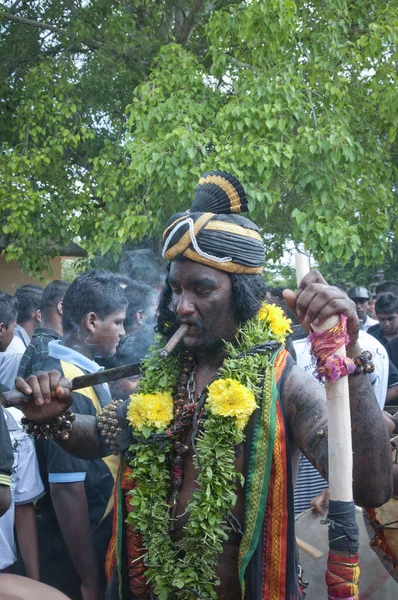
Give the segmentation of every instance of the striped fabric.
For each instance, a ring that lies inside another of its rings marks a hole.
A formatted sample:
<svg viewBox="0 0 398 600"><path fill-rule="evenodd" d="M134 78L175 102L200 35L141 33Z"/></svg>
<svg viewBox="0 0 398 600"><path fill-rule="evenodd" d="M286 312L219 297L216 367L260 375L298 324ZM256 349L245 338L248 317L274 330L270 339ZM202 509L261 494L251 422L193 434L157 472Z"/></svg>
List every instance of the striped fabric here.
<svg viewBox="0 0 398 600"><path fill-rule="evenodd" d="M307 459L304 455L301 455L297 481L294 492L294 510L296 515L307 510L310 506L310 501L322 491L328 487L328 483L319 473Z"/></svg>

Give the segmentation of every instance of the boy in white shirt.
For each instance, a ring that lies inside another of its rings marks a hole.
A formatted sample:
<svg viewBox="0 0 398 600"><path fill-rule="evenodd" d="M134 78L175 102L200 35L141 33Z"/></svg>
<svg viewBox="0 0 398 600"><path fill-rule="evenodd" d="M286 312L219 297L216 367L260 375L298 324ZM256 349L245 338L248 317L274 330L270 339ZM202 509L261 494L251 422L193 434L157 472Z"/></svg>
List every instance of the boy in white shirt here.
<svg viewBox="0 0 398 600"><path fill-rule="evenodd" d="M8 571L17 559L14 527L25 568L26 576L39 581L38 535L37 530L36 512L33 503L44 494L44 488L40 476L33 439L25 433L20 422L23 414L16 408L4 409L0 407L4 414L12 444L14 459L11 477L11 489L12 501L9 509L0 519L0 572Z"/></svg>

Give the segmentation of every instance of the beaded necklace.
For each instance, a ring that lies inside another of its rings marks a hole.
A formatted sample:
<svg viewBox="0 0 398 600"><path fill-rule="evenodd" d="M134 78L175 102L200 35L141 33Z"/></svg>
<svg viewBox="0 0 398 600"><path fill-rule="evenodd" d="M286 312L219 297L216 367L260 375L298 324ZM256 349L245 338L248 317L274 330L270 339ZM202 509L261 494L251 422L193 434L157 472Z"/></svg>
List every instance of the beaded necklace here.
<svg viewBox="0 0 398 600"><path fill-rule="evenodd" d="M188 431L192 425L193 417L197 404L194 400L195 382L194 378L196 370L196 366L193 357L184 351L182 358L182 363L177 391L173 397L174 419L173 425L168 429L168 433L173 436L174 440L170 457L171 467L171 485L172 489L170 509L170 523L169 528L170 532L175 531L177 518L183 515L177 515L179 492L182 487L184 479L184 459L189 449L187 442Z"/></svg>

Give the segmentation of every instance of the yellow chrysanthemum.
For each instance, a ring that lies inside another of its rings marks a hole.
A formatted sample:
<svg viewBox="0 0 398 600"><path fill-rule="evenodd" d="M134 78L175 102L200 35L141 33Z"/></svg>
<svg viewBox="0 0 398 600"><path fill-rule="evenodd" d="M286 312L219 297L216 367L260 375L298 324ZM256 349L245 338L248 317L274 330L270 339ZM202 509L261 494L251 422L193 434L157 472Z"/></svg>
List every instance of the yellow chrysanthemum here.
<svg viewBox="0 0 398 600"><path fill-rule="evenodd" d="M163 430L169 425L173 417L173 403L171 393L166 393L157 392L152 394L135 394L131 396L127 413L127 418L135 430L142 431L143 426L156 428L158 430Z"/></svg>
<svg viewBox="0 0 398 600"><path fill-rule="evenodd" d="M258 312L258 318L261 320L266 320L270 327L272 333L278 340L283 341L285 340L287 333L292 333L291 327L292 321L284 315L284 312L282 308L274 304L270 304L264 303Z"/></svg>
<svg viewBox="0 0 398 600"><path fill-rule="evenodd" d="M209 386L208 391L207 404L210 410L214 415L218 415L226 417L235 417L238 429L243 429L247 423L251 415L257 407L254 394L245 386L240 383L236 380L231 378L219 379L215 381Z"/></svg>

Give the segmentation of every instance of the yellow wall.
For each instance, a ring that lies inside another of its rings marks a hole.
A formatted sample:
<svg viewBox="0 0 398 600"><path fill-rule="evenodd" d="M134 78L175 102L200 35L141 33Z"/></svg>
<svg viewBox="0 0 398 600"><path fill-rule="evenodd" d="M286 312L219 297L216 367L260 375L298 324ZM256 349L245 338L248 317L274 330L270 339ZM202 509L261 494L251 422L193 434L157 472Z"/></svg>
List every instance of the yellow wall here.
<svg viewBox="0 0 398 600"><path fill-rule="evenodd" d="M23 284L34 284L39 285L44 288L50 281L57 279L61 279L61 257L57 257L51 260L52 274L44 273L42 275L44 279L41 281L30 276L25 272L21 272L18 261L11 261L7 262L3 256L0 256L0 291L13 295L18 287Z"/></svg>

